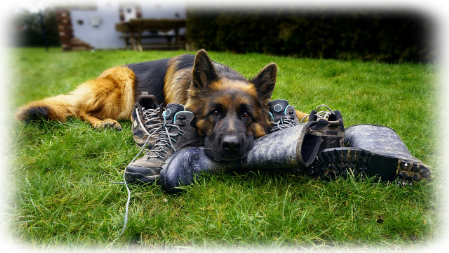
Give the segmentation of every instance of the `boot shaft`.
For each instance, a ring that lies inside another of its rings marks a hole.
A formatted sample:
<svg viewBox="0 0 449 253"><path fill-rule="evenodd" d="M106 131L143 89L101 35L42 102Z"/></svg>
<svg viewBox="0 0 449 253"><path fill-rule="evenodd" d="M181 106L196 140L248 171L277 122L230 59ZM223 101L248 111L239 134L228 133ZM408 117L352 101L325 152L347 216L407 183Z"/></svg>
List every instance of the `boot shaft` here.
<svg viewBox="0 0 449 253"><path fill-rule="evenodd" d="M384 155L401 158L412 158L411 153L398 135L394 130L386 126L363 124L348 127L345 131L345 136L344 140L345 146L348 146L362 149L379 154Z"/></svg>
<svg viewBox="0 0 449 253"><path fill-rule="evenodd" d="M183 111L177 112L174 117L173 124L179 128L171 130L170 134L176 134L179 136L176 140L176 143L173 143L174 151L180 150L182 148L188 146L196 146L200 145L200 139L196 128L194 123L195 117L193 113L189 111Z"/></svg>
<svg viewBox="0 0 449 253"><path fill-rule="evenodd" d="M302 124L269 134L255 140L253 148L249 151L247 156L241 160L233 162L215 162L207 156L203 147L193 147L182 149L171 156L167 159L162 167L161 174L161 184L164 190L171 192L177 192L176 187L190 184L194 182L194 177L198 176L202 173L210 173L215 171L226 170L244 169L249 170L264 168L277 169L303 168L311 164L314 160L318 152L321 141L321 137L307 134L307 129L317 122L310 122L306 124Z"/></svg>

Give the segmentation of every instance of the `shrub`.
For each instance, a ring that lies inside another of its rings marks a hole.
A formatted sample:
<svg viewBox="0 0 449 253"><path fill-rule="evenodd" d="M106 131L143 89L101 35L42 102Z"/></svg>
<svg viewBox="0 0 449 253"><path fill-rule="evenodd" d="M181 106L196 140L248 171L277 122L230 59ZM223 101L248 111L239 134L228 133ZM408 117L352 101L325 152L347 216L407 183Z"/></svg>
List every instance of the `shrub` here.
<svg viewBox="0 0 449 253"><path fill-rule="evenodd" d="M290 9L286 7L270 10L262 8L249 10L243 9L222 8L218 6L210 9L203 9L187 8L187 22L188 38L194 47L211 50L228 51L238 53L248 53L255 52L269 54L311 58L354 59L364 61L401 62L432 62L435 53L432 45L431 30L434 21L420 13L411 11L383 10L336 10L332 11L313 9Z"/></svg>

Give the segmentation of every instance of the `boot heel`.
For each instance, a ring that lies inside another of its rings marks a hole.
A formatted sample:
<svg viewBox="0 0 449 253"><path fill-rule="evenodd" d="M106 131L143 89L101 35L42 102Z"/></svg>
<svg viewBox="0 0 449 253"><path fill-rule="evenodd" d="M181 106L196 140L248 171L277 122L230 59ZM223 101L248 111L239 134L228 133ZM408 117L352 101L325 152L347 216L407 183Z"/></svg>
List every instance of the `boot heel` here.
<svg viewBox="0 0 449 253"><path fill-rule="evenodd" d="M419 181L424 180L431 181L431 170L424 165L419 163L420 162L410 162L399 160L398 163L397 173L398 177L401 181L407 181L405 182L414 181Z"/></svg>

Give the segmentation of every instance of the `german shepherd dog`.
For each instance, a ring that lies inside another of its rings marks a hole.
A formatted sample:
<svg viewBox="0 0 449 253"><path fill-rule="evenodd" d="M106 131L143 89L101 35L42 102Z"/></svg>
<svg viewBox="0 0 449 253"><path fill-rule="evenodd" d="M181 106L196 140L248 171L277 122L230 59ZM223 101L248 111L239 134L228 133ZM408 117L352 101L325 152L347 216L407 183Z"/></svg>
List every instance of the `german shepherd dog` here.
<svg viewBox="0 0 449 253"><path fill-rule="evenodd" d="M122 129L117 120L124 119L131 119L131 112L137 97L145 91L156 96L157 100L166 104L177 103L185 105L186 110L192 111L195 115L197 132L204 138L204 144L209 156L216 161L225 161L241 159L245 157L247 152L252 146L254 139L267 134L270 121L267 104L271 99L276 80L277 68L275 63L268 64L253 78L249 80L227 66L212 61L205 50L199 50L196 55L182 55L172 58L132 64L110 68L106 70L97 78L81 84L74 90L66 95L60 95L32 102L18 109L16 116L18 120L30 121L43 117L49 120L57 120L63 122L70 116L89 122L94 129L101 129L106 127ZM227 150L226 145L233 145L234 149L231 155ZM302 118L305 114L297 111L298 118Z"/></svg>

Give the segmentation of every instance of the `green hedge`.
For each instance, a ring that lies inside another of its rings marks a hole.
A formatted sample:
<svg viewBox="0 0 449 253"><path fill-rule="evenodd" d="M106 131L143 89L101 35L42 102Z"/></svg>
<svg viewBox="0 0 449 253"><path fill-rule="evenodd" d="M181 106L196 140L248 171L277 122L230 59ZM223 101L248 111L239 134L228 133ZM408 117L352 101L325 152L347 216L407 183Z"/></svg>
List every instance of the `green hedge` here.
<svg viewBox="0 0 449 253"><path fill-rule="evenodd" d="M312 58L355 59L364 61L403 62L433 62L435 53L432 43L432 36L433 20L420 13L409 11L383 10L328 10L283 8L276 9L242 10L216 7L212 9L205 9L187 8L187 35L190 42L195 48L204 48L208 50L230 51L237 53L245 53L256 52L270 54Z"/></svg>

